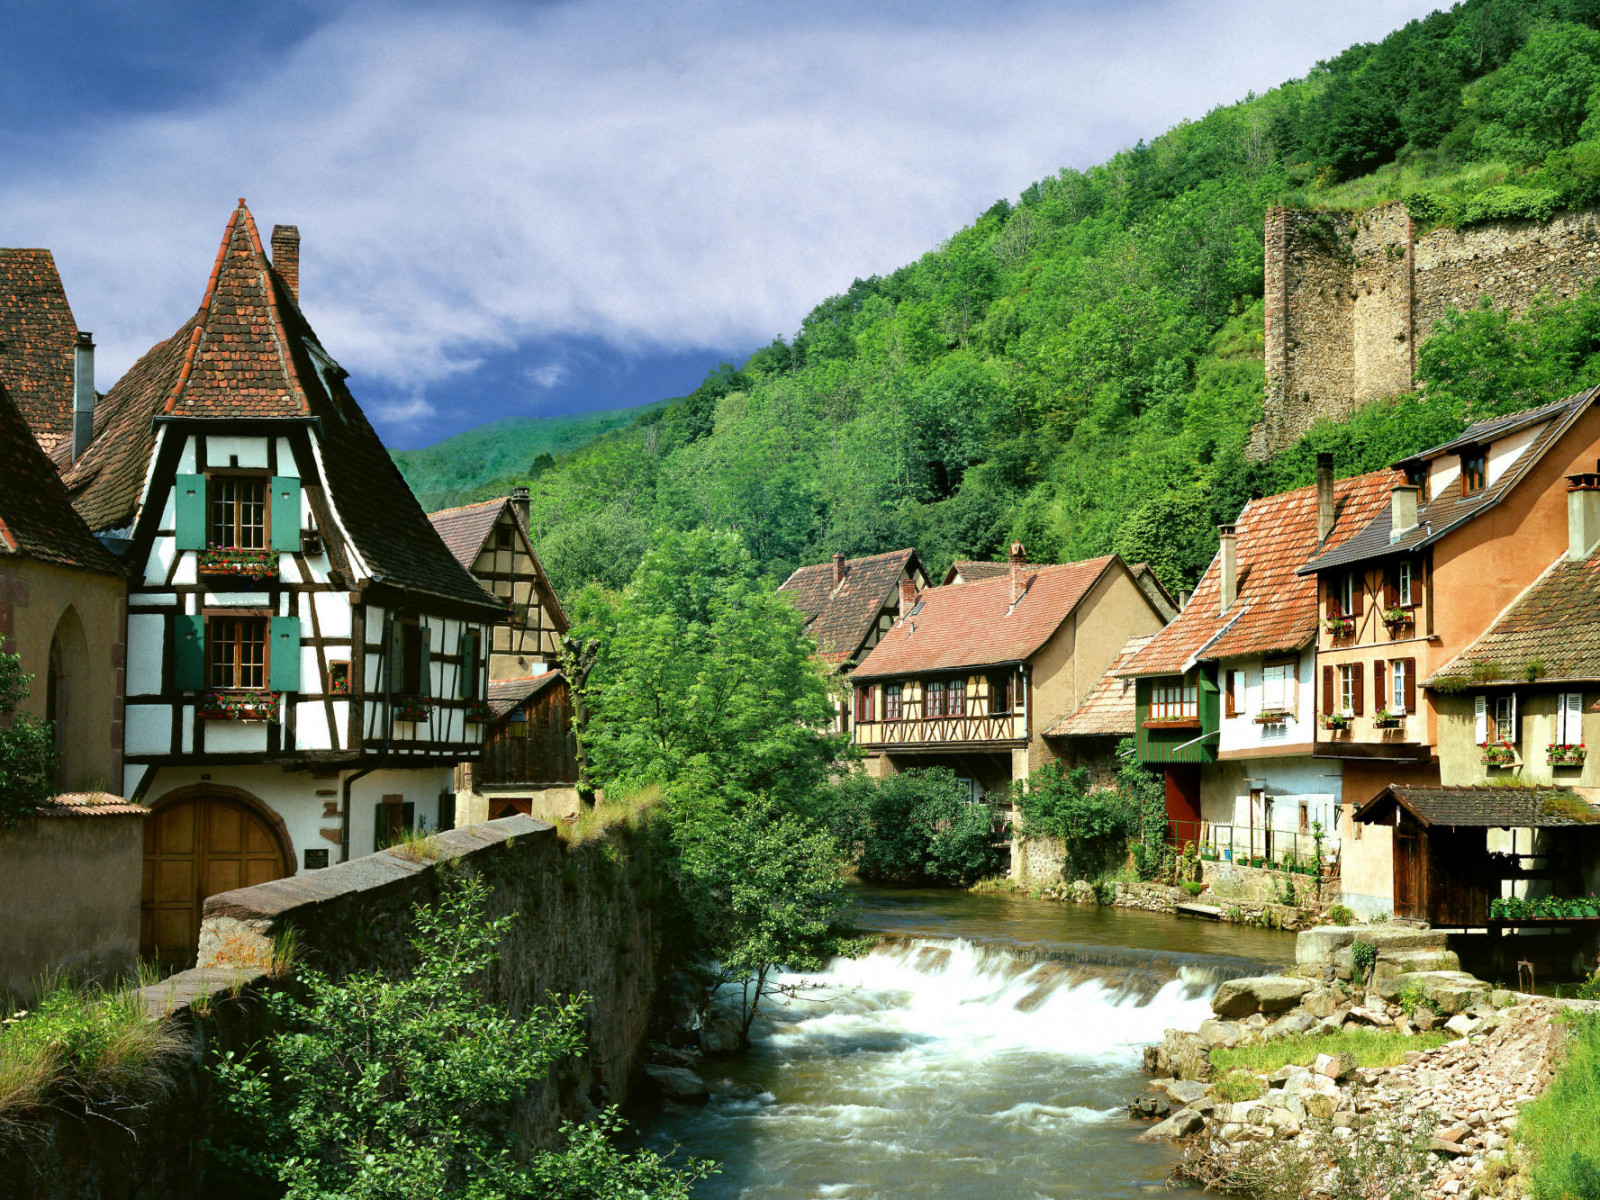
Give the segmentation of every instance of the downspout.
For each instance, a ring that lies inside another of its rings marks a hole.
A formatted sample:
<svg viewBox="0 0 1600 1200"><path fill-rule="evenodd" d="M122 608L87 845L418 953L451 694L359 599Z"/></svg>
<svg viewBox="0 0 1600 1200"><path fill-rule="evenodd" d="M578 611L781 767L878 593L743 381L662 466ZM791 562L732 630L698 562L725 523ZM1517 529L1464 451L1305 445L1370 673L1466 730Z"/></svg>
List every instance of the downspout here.
<svg viewBox="0 0 1600 1200"><path fill-rule="evenodd" d="M378 768L375 766L363 768L346 777L342 784L341 856L341 861L349 861L351 822L351 790L353 783Z"/></svg>

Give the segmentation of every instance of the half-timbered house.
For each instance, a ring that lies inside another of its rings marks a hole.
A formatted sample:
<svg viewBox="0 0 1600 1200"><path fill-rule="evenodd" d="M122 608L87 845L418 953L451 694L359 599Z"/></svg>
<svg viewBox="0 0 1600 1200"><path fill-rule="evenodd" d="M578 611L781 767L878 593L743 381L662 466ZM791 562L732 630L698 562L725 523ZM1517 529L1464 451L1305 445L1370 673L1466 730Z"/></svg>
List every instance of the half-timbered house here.
<svg viewBox="0 0 1600 1200"><path fill-rule="evenodd" d="M80 514L103 541L118 548L133 577L128 603L123 791L152 807L145 863L146 949L181 958L192 954L204 896L368 853L410 828L451 823L453 765L482 746L488 634L505 611L452 556L428 521L345 384L346 373L322 345L298 306L299 232L277 227L271 262L244 201L231 213L199 310L176 333L143 356L97 406L93 440L64 476Z"/></svg>

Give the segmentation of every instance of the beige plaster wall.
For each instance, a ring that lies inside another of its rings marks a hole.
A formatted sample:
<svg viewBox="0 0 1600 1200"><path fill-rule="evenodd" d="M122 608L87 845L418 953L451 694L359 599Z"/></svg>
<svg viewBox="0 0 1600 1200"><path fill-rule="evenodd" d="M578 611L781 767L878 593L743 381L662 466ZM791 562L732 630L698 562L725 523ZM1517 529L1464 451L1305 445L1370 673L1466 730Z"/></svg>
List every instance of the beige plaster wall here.
<svg viewBox="0 0 1600 1200"><path fill-rule="evenodd" d="M1518 698L1520 734L1517 746L1519 762L1510 767L1489 767L1482 762L1482 749L1476 742L1475 697L1479 693L1473 690L1437 696L1435 702L1439 716L1440 781L1447 785L1473 785L1495 780L1520 784L1600 787L1600 759L1591 756L1581 768L1551 768L1546 748L1557 740L1559 695L1564 691L1582 690L1551 685L1530 685L1525 688L1495 689L1491 695L1514 691ZM1585 745L1595 745L1600 736L1600 714L1586 711L1596 693L1584 693L1583 738Z"/></svg>
<svg viewBox="0 0 1600 1200"><path fill-rule="evenodd" d="M4 913L4 932L0 936L0 996L25 1004L32 1002L37 982L46 974L58 973L110 983L133 971L139 951L144 815L118 815L27 818L12 828L0 828L0 913Z"/></svg>
<svg viewBox="0 0 1600 1200"><path fill-rule="evenodd" d="M1355 806L1348 803L1341 806L1340 833L1340 862L1343 903L1359 915L1365 917L1393 913L1393 833L1390 827L1357 824L1352 818Z"/></svg>

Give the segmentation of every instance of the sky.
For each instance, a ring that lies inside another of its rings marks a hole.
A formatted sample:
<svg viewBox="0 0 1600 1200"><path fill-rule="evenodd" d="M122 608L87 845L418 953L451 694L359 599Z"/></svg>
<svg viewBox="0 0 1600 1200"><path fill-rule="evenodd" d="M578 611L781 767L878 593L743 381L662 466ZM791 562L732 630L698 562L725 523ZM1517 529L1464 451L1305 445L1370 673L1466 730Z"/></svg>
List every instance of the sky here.
<svg viewBox="0 0 1600 1200"><path fill-rule="evenodd" d="M264 234L276 222L301 229L301 306L389 445L409 449L499 417L558 415L651 402L690 391L709 368L795 331L812 306L863 278L916 260L995 202L1064 167L1085 168L1184 119L1303 74L1318 61L1438 7L1437 0L1169 0L838 2L569 0L565 3L279 0L254 6L180 0L10 0L0 53L0 245L52 248L79 326L95 332L101 390L198 307L231 206L245 196Z"/></svg>

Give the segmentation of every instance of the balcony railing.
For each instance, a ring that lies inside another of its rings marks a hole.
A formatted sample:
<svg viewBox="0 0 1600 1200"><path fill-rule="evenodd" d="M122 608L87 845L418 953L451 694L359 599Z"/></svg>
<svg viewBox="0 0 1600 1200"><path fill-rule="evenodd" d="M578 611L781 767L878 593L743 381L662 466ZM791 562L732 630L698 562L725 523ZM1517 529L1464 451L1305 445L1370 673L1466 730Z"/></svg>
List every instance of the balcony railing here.
<svg viewBox="0 0 1600 1200"><path fill-rule="evenodd" d="M947 744L1019 741L1026 739L1026 720L1024 715L1015 713L1002 715L981 715L857 723L854 740L857 744L876 745Z"/></svg>

